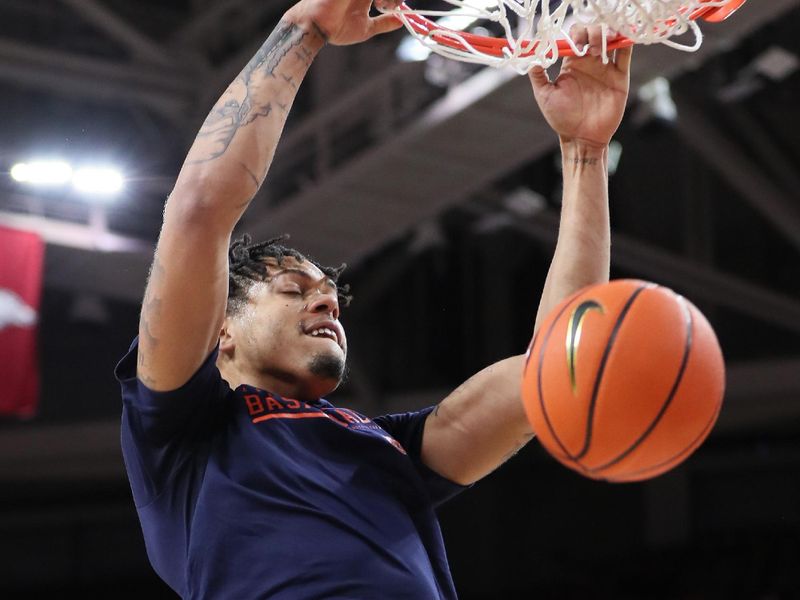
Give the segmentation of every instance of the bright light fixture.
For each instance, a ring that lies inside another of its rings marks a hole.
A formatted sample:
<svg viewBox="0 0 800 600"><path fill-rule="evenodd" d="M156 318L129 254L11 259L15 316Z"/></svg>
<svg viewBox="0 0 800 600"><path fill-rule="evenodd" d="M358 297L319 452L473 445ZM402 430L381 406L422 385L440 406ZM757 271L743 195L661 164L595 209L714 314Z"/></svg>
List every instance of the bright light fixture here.
<svg viewBox="0 0 800 600"><path fill-rule="evenodd" d="M432 51L426 46L410 35L406 35L401 41L396 50L397 57L404 62L417 62L426 60L430 55Z"/></svg>
<svg viewBox="0 0 800 600"><path fill-rule="evenodd" d="M73 187L77 190L89 194L104 195L109 195L119 192L123 186L123 177L117 170L110 168L98 168L82 168L77 170L74 174L72 178Z"/></svg>
<svg viewBox="0 0 800 600"><path fill-rule="evenodd" d="M71 185L75 191L87 195L104 196L110 196L119 192L124 184L124 179L121 173L114 168L101 166L93 167L83 167L74 170L67 162L56 160L41 160L22 163L18 163L13 166L10 172L12 179L23 184L42 187L53 187Z"/></svg>
<svg viewBox="0 0 800 600"><path fill-rule="evenodd" d="M68 163L62 161L52 160L50 161L38 161L27 163L19 163L14 165L11 170L11 175L13 179L19 182L42 186L53 186L62 185L68 183L72 177L72 169Z"/></svg>
<svg viewBox="0 0 800 600"><path fill-rule="evenodd" d="M492 7L497 7L498 4L496 0L479 0L470 4L470 7L460 7L453 10L447 15L437 20L436 23L441 27L453 30L462 31L468 28L473 24L482 18L477 15L478 11L486 10Z"/></svg>

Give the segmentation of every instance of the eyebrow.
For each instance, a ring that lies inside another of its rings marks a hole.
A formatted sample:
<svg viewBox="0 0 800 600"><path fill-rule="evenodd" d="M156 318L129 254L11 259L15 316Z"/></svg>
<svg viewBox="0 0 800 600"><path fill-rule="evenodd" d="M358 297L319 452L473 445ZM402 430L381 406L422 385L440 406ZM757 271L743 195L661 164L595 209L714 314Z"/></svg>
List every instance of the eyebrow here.
<svg viewBox="0 0 800 600"><path fill-rule="evenodd" d="M299 275L305 279L312 281L316 281L314 277L306 271L296 268L288 267L284 267L279 271L274 274L273 277L276 277L287 273L292 274ZM338 286L332 279L323 277L327 286L335 290L338 290Z"/></svg>

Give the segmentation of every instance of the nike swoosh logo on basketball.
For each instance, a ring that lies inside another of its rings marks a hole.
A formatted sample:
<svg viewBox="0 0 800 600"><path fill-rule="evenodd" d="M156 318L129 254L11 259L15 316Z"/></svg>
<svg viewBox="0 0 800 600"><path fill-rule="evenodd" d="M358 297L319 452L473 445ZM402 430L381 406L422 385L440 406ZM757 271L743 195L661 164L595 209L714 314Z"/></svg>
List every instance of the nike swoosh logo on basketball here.
<svg viewBox="0 0 800 600"><path fill-rule="evenodd" d="M566 342L566 352L569 376L573 394L577 396L576 366L577 351L581 336L583 320L589 311L596 310L603 314L605 313L603 306L594 300L587 300L578 305L571 314L568 324L568 328Z"/></svg>

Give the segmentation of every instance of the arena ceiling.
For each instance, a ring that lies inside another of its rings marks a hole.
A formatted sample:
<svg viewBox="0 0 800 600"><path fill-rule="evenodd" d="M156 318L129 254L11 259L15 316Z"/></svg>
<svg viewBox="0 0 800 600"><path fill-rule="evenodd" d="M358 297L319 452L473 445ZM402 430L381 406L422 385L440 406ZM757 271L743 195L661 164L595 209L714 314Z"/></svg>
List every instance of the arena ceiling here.
<svg viewBox="0 0 800 600"><path fill-rule="evenodd" d="M268 32L288 2L102 2L98 0L56 0L38 3L2 0L4 17L0 40L0 85L7 121L1 157L5 165L33 153L105 156L124 165L131 180L125 198L112 207L96 209L67 194L34 199L17 188L6 189L0 204L3 223L26 223L44 232L61 263L70 263L72 252L91 262L93 277L81 279L80 272L48 273L52 285L78 288L137 302L163 205L185 151L207 109ZM420 223L489 188L523 166L552 151L555 142L531 102L527 81L508 72L488 70L446 89L427 83L424 63L400 63L393 55L399 35L354 48L329 50L319 60L293 115L266 188L241 225L258 237L285 231L320 260L357 263ZM736 191L796 247L800 246L800 218L793 198L781 188L796 189L797 137L787 96L797 85L796 73L776 82L758 68L772 48L794 55L792 34L798 3L792 0L751 3L724 25L706 26L703 50L692 55L655 47L638 49L634 73L634 90L659 74L674 79L702 70L713 79L682 94L679 130L686 144L734 187ZM113 276L121 262L135 272L121 281ZM775 100L753 99L765 85Z"/></svg>
<svg viewBox="0 0 800 600"><path fill-rule="evenodd" d="M289 232L295 245L329 264L347 261L357 301L344 318L352 343L351 378L339 395L369 414L434 403L472 372L501 357L523 350L557 233L560 189L555 140L537 111L526 79L507 72L464 68L440 61L401 63L395 55L400 33L351 48L327 48L319 57L300 93L267 183L238 228L259 238ZM65 192L33 193L0 176L0 224L38 231L47 242L42 324L42 404L40 417L28 423L0 422L0 482L41 484L52 498L65 498L76 481L125 486L118 450L118 399L110 368L136 331L136 316L163 208L183 158L210 105L251 56L291 2L280 0L0 0L0 103L4 116L0 170L7 171L15 161L45 155L121 164L128 179L124 195L111 204L93 204ZM630 108L617 137L622 153L612 180L613 276L649 279L673 287L700 305L715 327L728 360L728 394L716 436L795 435L800 425L800 73L800 0L751 0L730 21L704 27L705 45L694 55L656 47L636 48ZM41 510L26 508L31 494L6 485L0 526L10 540L28 521L42 532L58 519L72 523L129 518L129 499L114 492L98 516L84 507L74 512L40 499ZM679 118L668 124L637 93L656 76L668 77Z"/></svg>
<svg viewBox="0 0 800 600"><path fill-rule="evenodd" d="M48 243L46 288L102 299L139 302L163 206L188 146L210 105L248 59L290 3L245 1L0 0L0 99L6 116L0 168L8 169L14 161L40 155L101 158L122 165L129 180L124 196L110 205L94 205L64 191L33 195L6 178L0 182L0 223L40 231ZM535 108L526 79L507 71L455 69L436 60L427 63L398 62L394 50L403 33L344 49L328 48L318 60L298 98L267 183L239 226L257 237L290 232L294 243L324 262L348 262L371 286L373 277L359 267L399 241L431 232L431 224L454 209L468 221L505 218L534 243L548 247L553 241L556 208L522 217L508 208L510 192L530 190L541 197L554 196L551 179L524 176L554 152L555 140ZM780 247L768 250L788 263L753 269L754 277L737 264L716 264L701 247L724 243L725 234L713 234L728 212L724 207L710 207L711 215L657 221L643 213L629 235L624 214L616 222L614 265L627 272L676 287L698 300L735 311L797 334L800 331L800 302L796 299L796 257L800 249L798 71L795 32L800 17L800 0L750 2L725 24L704 26L706 41L698 53L683 53L664 47L637 47L633 74L632 104L620 137L627 149L648 136L646 103L637 102L637 89L657 76L669 77L680 116L667 134L673 138L674 151L637 164L651 150L624 151L618 178L632 194L649 195L654 183L667 175L684 182L683 197L705 195L729 199L755 219ZM698 191L692 169L707 173L715 180ZM676 252L656 238L690 239ZM705 248L724 259L737 253ZM398 259L399 265L413 261L413 251ZM649 236L648 228L670 233Z"/></svg>

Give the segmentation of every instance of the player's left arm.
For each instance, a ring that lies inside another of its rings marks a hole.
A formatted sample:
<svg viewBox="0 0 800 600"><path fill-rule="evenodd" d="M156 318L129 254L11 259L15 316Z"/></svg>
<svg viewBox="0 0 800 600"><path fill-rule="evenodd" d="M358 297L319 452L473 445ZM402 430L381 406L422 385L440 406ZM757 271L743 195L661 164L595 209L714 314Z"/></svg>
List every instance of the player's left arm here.
<svg viewBox="0 0 800 600"><path fill-rule="evenodd" d="M607 281L609 276L610 244L607 173L608 143L621 121L628 95L631 49L617 50L615 59L604 65L594 49L590 57L564 59L559 77L552 83L544 70L534 68L530 76L537 102L548 123L559 136L562 156L564 186L559 237L540 301L534 332L549 312L565 297L588 285ZM472 377L441 402L427 418L422 443L422 458L426 465L444 477L461 484L473 483L491 472L525 445L533 436L521 401L521 381L525 357L520 355L497 362ZM599 29L577 32L576 41L591 42L592 49L600 46Z"/></svg>

